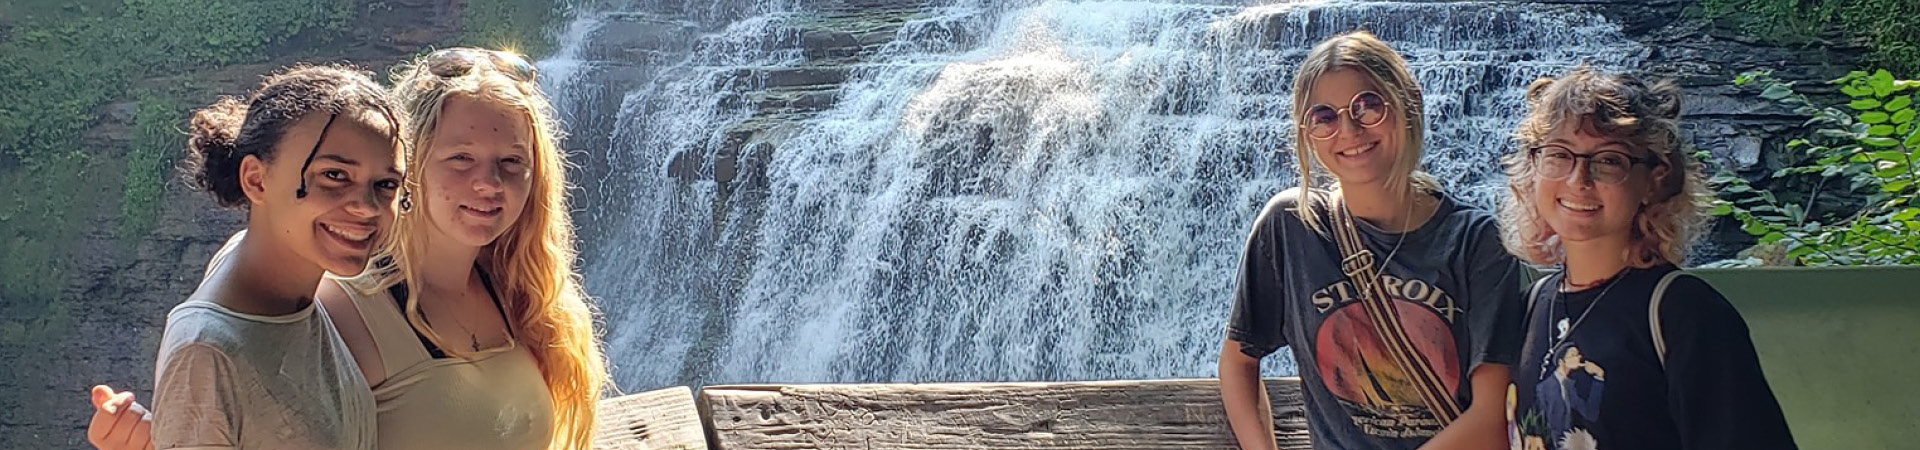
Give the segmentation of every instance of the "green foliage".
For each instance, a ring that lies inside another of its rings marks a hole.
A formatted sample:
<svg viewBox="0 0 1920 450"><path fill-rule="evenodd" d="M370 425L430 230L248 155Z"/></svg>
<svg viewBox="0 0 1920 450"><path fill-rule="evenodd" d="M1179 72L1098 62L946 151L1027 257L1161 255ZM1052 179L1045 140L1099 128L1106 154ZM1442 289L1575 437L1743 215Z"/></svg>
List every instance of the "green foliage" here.
<svg viewBox="0 0 1920 450"><path fill-rule="evenodd" d="M0 156L16 158L30 165L71 150L80 133L91 122L93 109L117 93L126 76L119 63L104 55L88 55L87 48L106 45L110 40L103 37L113 28L105 21L97 18L84 18L46 27L18 30L13 38L0 44L0 79L10 80L0 84Z"/></svg>
<svg viewBox="0 0 1920 450"><path fill-rule="evenodd" d="M126 43L138 54L153 58L152 63L171 67L233 64L265 60L270 46L284 43L310 30L324 31L315 35L315 40L326 41L345 29L353 14L351 1L239 0L126 0L122 19L128 27Z"/></svg>
<svg viewBox="0 0 1920 450"><path fill-rule="evenodd" d="M158 207L167 182L174 173L174 163L182 152L184 133L184 122L190 108L177 93L160 93L145 91L135 94L138 107L135 117L133 138L128 151L117 233L125 244L149 231L156 222L159 212Z"/></svg>
<svg viewBox="0 0 1920 450"><path fill-rule="evenodd" d="M513 50L525 55L544 55L554 44L551 29L560 17L555 2L504 0L469 0L463 13L461 34L454 45Z"/></svg>
<svg viewBox="0 0 1920 450"><path fill-rule="evenodd" d="M1915 96L1920 93L1920 81L1900 80L1884 69L1873 72L1857 71L1831 82L1852 100L1840 105L1823 106L1794 91L1792 82L1784 82L1764 71L1744 73L1733 82L1737 85L1759 87L1761 97L1790 107L1810 119L1805 123L1808 136L1788 142L1789 160L1770 176L1764 189L1722 170L1712 181L1721 194L1711 213L1736 218L1745 232L1759 238L1758 248L1772 252L1766 263L1817 265L1873 265L1920 264L1920 203L1914 200L1920 192L1920 167L1916 167L1914 149L1920 149L1920 122L1915 119Z"/></svg>
<svg viewBox="0 0 1920 450"><path fill-rule="evenodd" d="M29 166L74 150L80 134L92 121L94 108L122 94L128 81L155 74L176 73L211 65L267 60L269 49L305 35L322 42L346 29L351 13L352 1L258 0L128 0L115 9L105 10L100 6L51 7L35 2L15 7L33 12L28 21L15 22L12 38L0 43L0 78L9 82L0 84L0 157L12 157Z"/></svg>
<svg viewBox="0 0 1920 450"><path fill-rule="evenodd" d="M1844 33L1864 39L1875 51L1869 62L1906 73L1920 72L1920 19L1920 3L1913 0L1700 0L1698 11L1706 17L1730 23L1734 28L1746 34L1775 42L1793 44L1810 44L1823 35L1836 32Z"/></svg>

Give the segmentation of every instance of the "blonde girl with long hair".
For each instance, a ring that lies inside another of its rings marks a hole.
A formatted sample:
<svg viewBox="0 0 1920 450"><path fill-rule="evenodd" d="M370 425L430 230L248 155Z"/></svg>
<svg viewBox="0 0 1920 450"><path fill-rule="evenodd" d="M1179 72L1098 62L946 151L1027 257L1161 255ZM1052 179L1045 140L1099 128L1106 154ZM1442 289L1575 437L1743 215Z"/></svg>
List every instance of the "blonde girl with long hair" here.
<svg viewBox="0 0 1920 450"><path fill-rule="evenodd" d="M465 448L534 448L583 449L590 446L597 402L608 375L593 324L594 313L575 270L575 236L565 196L565 162L552 107L536 83L534 67L517 54L472 48L438 50L396 68L391 94L412 119L411 141L393 236L365 276L322 284L321 301L348 305L335 316L378 401L381 449Z"/></svg>
<svg viewBox="0 0 1920 450"><path fill-rule="evenodd" d="M1502 249L1494 215L1448 196L1431 177L1419 171L1425 129L1421 90L1401 55L1367 32L1352 32L1322 41L1307 56L1294 77L1292 116L1297 124L1294 147L1301 186L1276 194L1253 225L1237 276L1237 286L1219 365L1222 401L1237 442L1244 449L1275 449L1271 411L1260 375L1258 359L1289 346L1297 363L1313 447L1320 449L1504 448L1503 393L1516 354L1522 267Z"/></svg>

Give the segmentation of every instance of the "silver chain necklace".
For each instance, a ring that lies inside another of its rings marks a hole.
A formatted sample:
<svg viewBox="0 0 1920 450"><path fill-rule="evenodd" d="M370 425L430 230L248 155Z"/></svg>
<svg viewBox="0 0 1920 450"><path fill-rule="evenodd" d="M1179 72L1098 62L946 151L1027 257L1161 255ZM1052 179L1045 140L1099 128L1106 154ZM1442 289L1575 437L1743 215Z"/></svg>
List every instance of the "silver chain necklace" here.
<svg viewBox="0 0 1920 450"><path fill-rule="evenodd" d="M1624 276L1626 269L1622 269L1611 277L1602 289L1577 318L1573 318L1570 326L1566 317L1555 322L1558 335L1551 340L1542 359L1540 380L1544 380L1551 372L1554 349L1569 338L1571 334L1584 320L1600 302L1610 289ZM1566 302L1567 292L1559 288L1555 288L1556 298L1549 303L1548 316L1550 320L1555 317L1554 312L1555 304ZM1563 284L1566 280L1566 271L1563 265L1561 275Z"/></svg>

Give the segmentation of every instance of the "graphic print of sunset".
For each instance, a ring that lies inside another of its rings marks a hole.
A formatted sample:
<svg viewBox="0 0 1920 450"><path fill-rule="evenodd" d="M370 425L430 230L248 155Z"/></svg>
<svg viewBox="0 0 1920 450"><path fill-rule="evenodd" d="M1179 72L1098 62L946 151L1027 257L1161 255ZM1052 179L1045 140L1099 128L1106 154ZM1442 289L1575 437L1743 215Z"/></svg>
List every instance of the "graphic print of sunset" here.
<svg viewBox="0 0 1920 450"><path fill-rule="evenodd" d="M1369 408L1385 410L1424 406L1410 376L1390 357L1362 303L1350 303L1332 311L1321 327L1315 342L1318 368L1328 389L1343 400ZM1457 392L1460 382L1455 343L1447 324L1436 312L1420 304L1406 301L1392 301L1391 305L1420 359L1427 361L1444 385L1445 392Z"/></svg>

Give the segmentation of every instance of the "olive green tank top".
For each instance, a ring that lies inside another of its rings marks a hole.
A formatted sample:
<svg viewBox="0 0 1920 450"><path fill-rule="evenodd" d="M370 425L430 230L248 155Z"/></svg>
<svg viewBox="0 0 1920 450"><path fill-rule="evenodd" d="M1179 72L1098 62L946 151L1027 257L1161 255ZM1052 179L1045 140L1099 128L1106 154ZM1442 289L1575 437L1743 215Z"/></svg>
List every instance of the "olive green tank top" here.
<svg viewBox="0 0 1920 450"><path fill-rule="evenodd" d="M404 284L369 295L353 286L357 280L341 279L342 284L370 332L384 366L385 380L371 388L376 404L378 444L384 450L471 449L548 449L552 438L552 399L533 354L514 337L501 347L482 350L468 358L447 355L416 331L403 316L400 302L407 296ZM499 299L483 273L482 280L499 309Z"/></svg>

